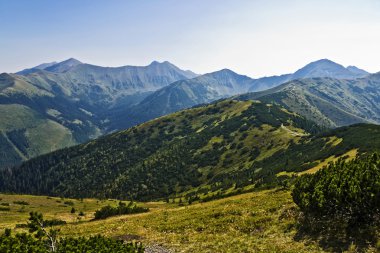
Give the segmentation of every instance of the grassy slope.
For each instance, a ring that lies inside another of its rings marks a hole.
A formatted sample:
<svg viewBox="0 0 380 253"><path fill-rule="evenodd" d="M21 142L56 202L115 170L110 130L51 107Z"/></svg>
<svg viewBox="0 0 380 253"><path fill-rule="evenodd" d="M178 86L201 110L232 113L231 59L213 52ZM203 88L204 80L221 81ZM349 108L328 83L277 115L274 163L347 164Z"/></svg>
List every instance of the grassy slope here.
<svg viewBox="0 0 380 253"><path fill-rule="evenodd" d="M118 237L130 240L142 240L145 245L158 244L177 252L300 252L329 252L328 246L325 241L299 236L296 223L297 211L288 191L266 190L257 192L248 193L209 202L183 206L158 202L143 203L152 210L148 213L118 216L99 221L88 221L93 215L94 210L105 204L116 204L116 200L98 201L93 199L73 200L75 208L85 211L86 217L79 221L76 216L69 213L70 206L62 207L64 201L58 198L49 198L42 196L10 195L0 195L1 202L19 200L29 201L30 206L25 206L26 210L42 211L49 218L58 218L66 220L68 224L61 227L61 235L84 236L99 234L111 237ZM0 219L0 228L11 227L18 223L25 223L27 212L22 213L15 211L21 207L16 206L12 208L12 213L6 212L0 212L5 219ZM366 252L376 252L375 248L368 248Z"/></svg>
<svg viewBox="0 0 380 253"><path fill-rule="evenodd" d="M82 222L92 216L92 212L97 208L108 203L115 204L114 200L102 202L91 199L85 199L82 203L78 200L73 200L76 210L82 210L88 215L79 223L76 215L69 214L70 206L63 207L63 200L56 198L52 198L22 195L0 195L2 202L12 202L18 200L23 200L30 203L22 213L18 212L20 205L11 205L12 214L6 213L6 219L1 219L0 228L11 227L18 223L25 223L29 210L42 211L47 218L57 218L67 220L69 224L61 228L63 235L86 236L99 233L108 236L117 236L135 238L142 240L147 244L157 243L162 244L168 248L184 252L320 252L315 244L307 245L302 241L298 242L293 239L295 232L292 228L295 219L287 216L294 205L291 200L289 192L279 191L263 191L245 194L211 202L180 207L172 204L156 203L145 203L152 209L149 213L126 216L120 216L100 221Z"/></svg>
<svg viewBox="0 0 380 253"><path fill-rule="evenodd" d="M64 220L67 222L72 222L87 221L93 218L94 211L101 207L109 204L112 205L117 205L118 201L114 200L78 199L72 199L29 195L14 195L0 194L0 207L5 208L10 208L10 211L0 211L1 218L0 221L0 229L9 228L14 228L16 224L25 224L29 216L29 212L36 211L43 213L46 219L59 219ZM15 203L13 203L19 201L24 201L28 203L28 205L22 205ZM76 213L72 215L70 211L73 206L76 209ZM80 211L84 212L85 216L77 216ZM64 203L68 201L73 202L73 205Z"/></svg>
<svg viewBox="0 0 380 253"><path fill-rule="evenodd" d="M2 115L2 119L0 123L0 132L5 140L0 143L0 166L10 166L18 163L22 160L26 160L32 157L50 152L54 150L69 146L76 144L74 139L70 130L62 125L52 120L46 118L37 112L26 106L15 104L9 104L7 105L0 105L0 115Z"/></svg>

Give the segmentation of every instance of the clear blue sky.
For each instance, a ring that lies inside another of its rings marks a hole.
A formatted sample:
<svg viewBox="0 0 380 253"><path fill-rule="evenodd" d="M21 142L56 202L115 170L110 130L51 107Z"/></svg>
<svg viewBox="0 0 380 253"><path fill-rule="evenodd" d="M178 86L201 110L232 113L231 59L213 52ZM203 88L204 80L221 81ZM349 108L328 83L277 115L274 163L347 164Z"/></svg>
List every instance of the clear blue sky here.
<svg viewBox="0 0 380 253"><path fill-rule="evenodd" d="M88 63L105 66L138 65L146 65L155 60L162 61L167 60L184 69L190 69L198 73L204 73L226 68L254 77L291 72L311 61L323 58L328 58L344 65L353 64L372 72L380 71L380 1L375 0L200 0L42 0L0 0L0 72L13 72L45 62L59 61L72 57Z"/></svg>

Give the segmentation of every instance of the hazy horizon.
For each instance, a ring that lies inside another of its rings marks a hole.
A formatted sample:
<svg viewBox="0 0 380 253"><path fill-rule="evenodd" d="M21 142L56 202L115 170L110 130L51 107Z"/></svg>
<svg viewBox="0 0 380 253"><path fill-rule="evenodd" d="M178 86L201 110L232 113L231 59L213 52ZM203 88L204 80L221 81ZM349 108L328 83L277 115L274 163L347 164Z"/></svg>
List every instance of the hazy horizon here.
<svg viewBox="0 0 380 253"><path fill-rule="evenodd" d="M261 0L251 1L242 0L221 2L214 0L181 2L172 0L151 2L145 1L110 1L88 0L78 1L17 0L13 1L0 1L0 26L2 33L0 44L0 72L15 72L47 62L60 61L73 57L83 62L96 65L114 67L128 65L146 66L153 61L168 61L183 69L193 71L200 74L228 68L238 73L254 77L277 75L292 72L313 61L326 58L345 66L353 65L371 72L380 72L380 51L376 50L380 40L380 19L378 15L380 8L380 2L373 0L298 1Z"/></svg>

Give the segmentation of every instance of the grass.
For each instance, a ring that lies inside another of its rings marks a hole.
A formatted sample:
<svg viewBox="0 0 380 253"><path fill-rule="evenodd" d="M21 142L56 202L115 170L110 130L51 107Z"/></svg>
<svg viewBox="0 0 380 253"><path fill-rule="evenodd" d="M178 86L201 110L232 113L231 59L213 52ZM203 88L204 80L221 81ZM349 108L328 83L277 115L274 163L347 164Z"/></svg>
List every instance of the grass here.
<svg viewBox="0 0 380 253"><path fill-rule="evenodd" d="M30 148L30 155L31 157L50 152L60 148L71 146L76 143L69 129L51 120L47 120L40 124L36 127L32 127L28 129L25 135L31 143L36 143L33 148Z"/></svg>
<svg viewBox="0 0 380 253"><path fill-rule="evenodd" d="M141 241L146 245L153 244L158 244L177 252L301 252L325 252L317 240L303 239L297 239L297 223L296 218L298 213L289 191L275 190L265 190L256 192L247 193L209 202L182 206L160 202L139 203L149 208L151 212L139 214L118 216L99 221L90 221L95 210L107 204L115 205L119 202L115 200L100 201L95 199L84 199L84 200L53 198L42 196L18 195L10 195L0 194L1 203L10 203L10 211L0 212L0 229L13 228L17 224L26 222L29 210L43 212L46 218L54 218L66 220L68 224L61 227L61 235L86 236L100 234L111 237L125 238ZM20 205L13 204L14 201L25 201L30 205L23 205L24 211L20 212ZM70 214L71 205L63 205L69 201L73 203L77 213ZM78 221L78 211L84 211L86 215ZM366 252L377 252L370 249Z"/></svg>
<svg viewBox="0 0 380 253"><path fill-rule="evenodd" d="M84 235L101 233L109 236L122 237L127 235L139 238L146 243L157 243L180 252L320 252L318 246L313 244L307 245L303 242L298 242L292 239L296 232L292 228L295 222L294 218L287 215L295 207L288 192L271 190L244 194L210 202L180 207L163 204L155 209L148 213L110 218L104 221L68 225L63 228L63 233L79 235Z"/></svg>
<svg viewBox="0 0 380 253"><path fill-rule="evenodd" d="M0 194L0 205L9 208L9 211L0 211L0 229L13 228L18 224L25 224L29 216L29 212L36 211L43 213L46 219L60 219L69 222L87 221L93 218L93 213L99 208L106 205L117 205L117 200L104 200L104 201L93 199L85 199L81 200L73 199L63 199L55 197L38 196L28 195L14 195ZM81 210L86 215L82 217L77 216ZM76 208L76 213L72 214L70 212L72 207ZM69 201L73 203L73 205L68 205Z"/></svg>
<svg viewBox="0 0 380 253"><path fill-rule="evenodd" d="M2 115L2 119L0 122L0 131L8 131L28 127L32 127L38 125L42 121L39 116L37 112L25 106L16 104L4 104L0 106L0 115Z"/></svg>

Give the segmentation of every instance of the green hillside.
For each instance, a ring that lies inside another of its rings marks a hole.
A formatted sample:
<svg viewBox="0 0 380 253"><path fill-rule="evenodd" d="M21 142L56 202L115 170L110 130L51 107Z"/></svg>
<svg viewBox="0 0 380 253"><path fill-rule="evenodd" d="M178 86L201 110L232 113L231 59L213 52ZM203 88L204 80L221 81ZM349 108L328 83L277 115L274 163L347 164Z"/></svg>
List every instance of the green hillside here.
<svg viewBox="0 0 380 253"><path fill-rule="evenodd" d="M299 172L315 168L318 163L344 155L353 156L358 152L379 149L380 143L376 142L376 136L380 135L380 127L372 125L359 125L336 130L327 134L314 136L322 131L317 125L278 106L259 102L226 100L217 103L183 111L151 121L130 129L105 136L85 144L65 149L32 159L19 167L1 171L0 190L33 194L46 194L76 197L114 197L123 199L130 198L144 200L167 198L186 194L186 198L198 198L201 193L205 198L234 186L236 191L243 190L248 186L263 187L274 185L287 180L289 172Z"/></svg>

